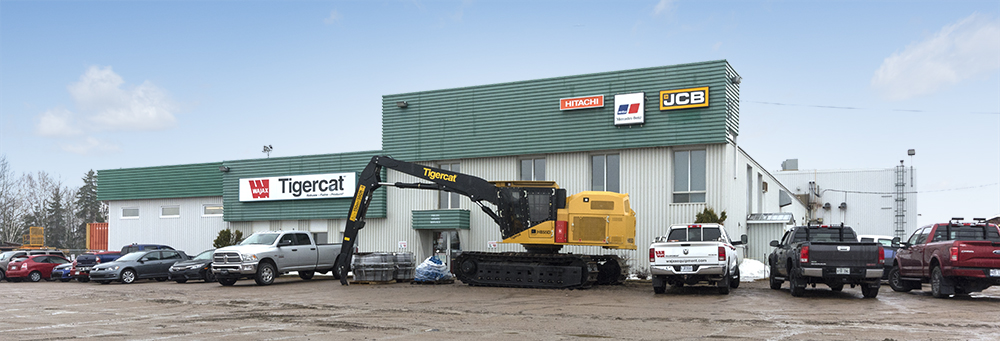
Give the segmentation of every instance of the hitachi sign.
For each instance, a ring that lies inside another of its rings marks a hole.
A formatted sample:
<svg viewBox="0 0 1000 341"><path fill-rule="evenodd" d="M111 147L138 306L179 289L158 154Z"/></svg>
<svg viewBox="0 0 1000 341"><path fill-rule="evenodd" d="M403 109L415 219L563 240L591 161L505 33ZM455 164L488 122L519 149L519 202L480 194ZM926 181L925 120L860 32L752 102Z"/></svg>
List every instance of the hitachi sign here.
<svg viewBox="0 0 1000 341"><path fill-rule="evenodd" d="M239 197L241 202L256 201L281 200L314 199L345 198L353 197L356 184L356 173L345 173L300 175L264 178L244 179L239 179Z"/></svg>
<svg viewBox="0 0 1000 341"><path fill-rule="evenodd" d="M604 95L595 95L591 96L561 99L560 102L560 110L570 110L591 108L604 107Z"/></svg>

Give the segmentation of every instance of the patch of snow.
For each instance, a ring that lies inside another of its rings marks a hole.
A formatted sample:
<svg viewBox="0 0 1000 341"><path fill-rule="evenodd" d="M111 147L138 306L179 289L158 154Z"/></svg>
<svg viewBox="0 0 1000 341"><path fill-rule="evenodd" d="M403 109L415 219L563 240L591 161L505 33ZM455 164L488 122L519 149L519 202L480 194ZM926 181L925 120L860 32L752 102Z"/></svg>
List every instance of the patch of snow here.
<svg viewBox="0 0 1000 341"><path fill-rule="evenodd" d="M752 282L759 279L764 279L769 277L769 269L765 264L759 261L751 259L744 259L740 266L739 265L741 282Z"/></svg>

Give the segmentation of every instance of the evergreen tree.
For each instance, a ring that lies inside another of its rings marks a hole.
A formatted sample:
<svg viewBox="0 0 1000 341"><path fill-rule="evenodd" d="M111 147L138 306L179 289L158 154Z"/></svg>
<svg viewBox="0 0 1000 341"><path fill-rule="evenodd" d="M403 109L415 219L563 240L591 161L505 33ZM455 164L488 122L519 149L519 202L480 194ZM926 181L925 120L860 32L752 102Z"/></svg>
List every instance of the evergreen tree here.
<svg viewBox="0 0 1000 341"><path fill-rule="evenodd" d="M75 216L79 221L71 236L71 247L76 248L86 248L86 227L88 223L102 223L107 221L107 206L102 202L98 201L97 196L97 173L93 170L91 170L82 178L83 184L77 192L74 203L76 208Z"/></svg>
<svg viewBox="0 0 1000 341"><path fill-rule="evenodd" d="M721 215L717 215L714 210L714 209L706 207L702 212L697 214L696 217L695 223L714 223L723 224L727 217L726 212L722 210Z"/></svg>
<svg viewBox="0 0 1000 341"><path fill-rule="evenodd" d="M213 245L216 248L220 248L228 246L235 245L239 243L243 240L243 235L242 231L237 230L234 232L228 229L220 231L216 239L214 240Z"/></svg>
<svg viewBox="0 0 1000 341"><path fill-rule="evenodd" d="M66 216L67 212L63 204L63 200L62 189L59 187L55 187L52 193L52 197L48 202L44 218L45 224L40 226L45 226L45 235L47 247L66 248L68 229Z"/></svg>

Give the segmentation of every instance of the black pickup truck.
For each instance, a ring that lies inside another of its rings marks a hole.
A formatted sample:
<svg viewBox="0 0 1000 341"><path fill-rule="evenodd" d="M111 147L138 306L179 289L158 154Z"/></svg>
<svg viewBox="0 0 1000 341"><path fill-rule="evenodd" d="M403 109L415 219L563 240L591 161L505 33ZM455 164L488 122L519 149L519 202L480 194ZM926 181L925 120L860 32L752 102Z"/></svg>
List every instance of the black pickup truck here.
<svg viewBox="0 0 1000 341"><path fill-rule="evenodd" d="M883 247L877 242L859 242L853 229L847 226L796 226L787 231L780 241L771 241L770 245L776 248L767 258L770 269L770 288L778 290L784 281L789 281L791 294L796 297L804 295L806 286L821 283L826 284L833 291L841 291L846 283L851 286L860 285L864 298L875 298L878 294L885 260Z"/></svg>

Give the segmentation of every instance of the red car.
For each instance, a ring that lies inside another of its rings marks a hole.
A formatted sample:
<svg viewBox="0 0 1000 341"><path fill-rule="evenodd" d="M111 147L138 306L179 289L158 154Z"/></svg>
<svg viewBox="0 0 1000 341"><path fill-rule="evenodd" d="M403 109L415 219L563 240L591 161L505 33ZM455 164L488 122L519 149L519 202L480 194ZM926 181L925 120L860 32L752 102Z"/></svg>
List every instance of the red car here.
<svg viewBox="0 0 1000 341"><path fill-rule="evenodd" d="M34 255L27 258L20 258L13 261L8 264L7 275L8 279L15 281L19 281L27 279L33 282L37 282L44 278L48 280L51 276L52 270L55 266L62 264L69 263L69 260L61 256L53 255Z"/></svg>

